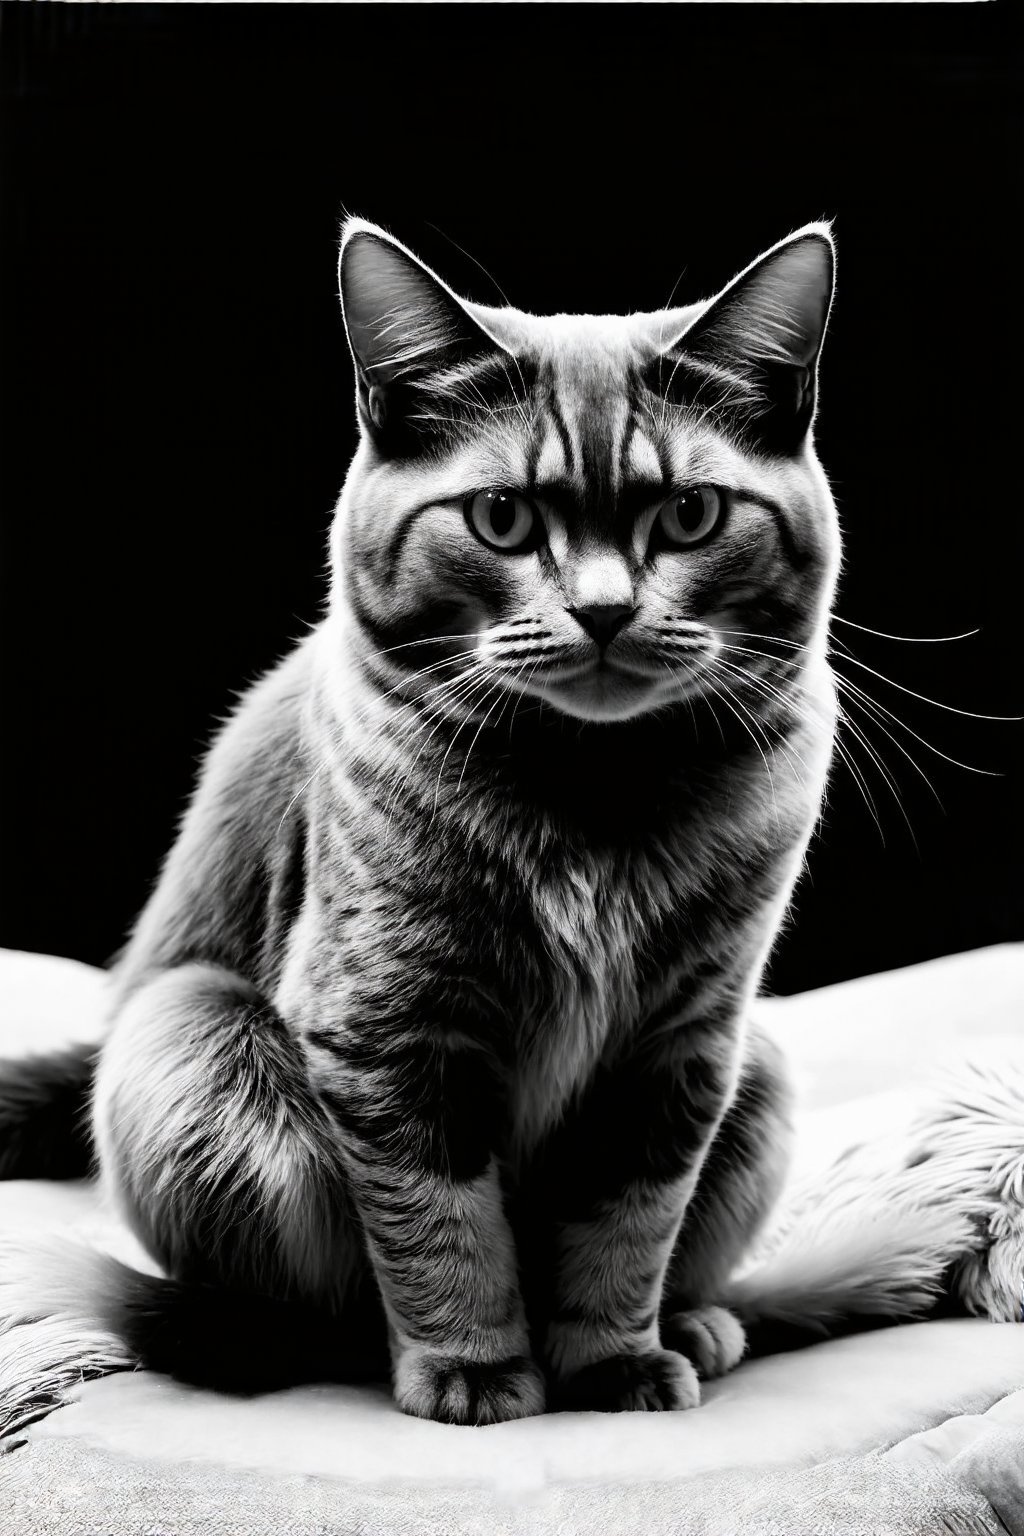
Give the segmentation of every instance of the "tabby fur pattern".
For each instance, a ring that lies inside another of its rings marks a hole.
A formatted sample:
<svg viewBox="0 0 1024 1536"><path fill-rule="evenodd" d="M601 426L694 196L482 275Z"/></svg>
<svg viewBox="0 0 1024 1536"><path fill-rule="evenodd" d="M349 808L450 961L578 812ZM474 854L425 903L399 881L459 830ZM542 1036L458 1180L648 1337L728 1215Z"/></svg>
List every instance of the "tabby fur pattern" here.
<svg viewBox="0 0 1024 1536"><path fill-rule="evenodd" d="M116 972L116 1006L96 1077L93 1124L103 1178L166 1280L109 1265L94 1304L139 1360L187 1377L246 1389L309 1376L389 1372L400 1408L432 1419L483 1424L559 1407L660 1410L696 1405L700 1378L732 1367L745 1349L742 1324L718 1303L772 1204L785 1169L789 1103L781 1061L747 1017L820 810L837 712L825 641L840 548L835 509L812 443L817 364L832 295L833 248L827 227L812 224L772 248L712 300L650 314L542 317L465 302L383 229L351 219L341 247L340 290L356 370L360 441L332 525L330 610L302 644L249 692L214 743L174 848Z"/></svg>

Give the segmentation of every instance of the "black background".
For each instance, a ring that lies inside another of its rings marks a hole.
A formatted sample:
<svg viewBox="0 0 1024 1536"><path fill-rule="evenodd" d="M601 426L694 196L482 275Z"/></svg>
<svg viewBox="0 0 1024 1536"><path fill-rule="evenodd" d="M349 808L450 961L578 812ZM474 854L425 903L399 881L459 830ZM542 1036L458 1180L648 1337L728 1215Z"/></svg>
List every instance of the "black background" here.
<svg viewBox="0 0 1024 1536"><path fill-rule="evenodd" d="M822 377L819 449L834 484L847 541L839 614L902 635L982 634L953 644L900 644L836 627L864 663L953 706L987 713L1024 714L1020 634L1024 541L1020 490L1023 57L1011 9L1001 4L883 6L2 6L0 24L3 76L3 942L102 962L120 944L164 853L215 717L319 612L326 526L355 441L351 375L334 291L338 222L346 209L384 222L471 298L495 302L497 281L520 308L616 310L662 306L681 273L680 302L710 294L765 247L810 218L834 217L841 275ZM782 992L1024 935L1024 727L969 719L921 704L849 664L843 669L945 754L1004 775L984 778L948 763L897 727L893 731L934 784L945 810L878 725L866 727L904 806L847 733L877 807L884 843L848 769L839 766L795 919L776 952L771 981Z"/></svg>

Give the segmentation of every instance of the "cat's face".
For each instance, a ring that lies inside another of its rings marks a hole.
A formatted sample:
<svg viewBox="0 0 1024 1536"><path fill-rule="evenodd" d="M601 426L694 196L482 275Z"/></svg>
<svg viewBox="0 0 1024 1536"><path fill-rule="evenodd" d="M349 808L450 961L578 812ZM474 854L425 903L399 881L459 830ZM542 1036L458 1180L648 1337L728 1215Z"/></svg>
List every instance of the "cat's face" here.
<svg viewBox="0 0 1024 1536"><path fill-rule="evenodd" d="M816 364L831 291L832 251L826 234L815 227L777 248L709 305L629 317L562 316L543 318L466 304L381 231L358 223L348 229L342 253L342 294L357 369L363 440L344 491L336 532L336 556L345 579L335 589L354 617L364 658L380 677L446 713L497 718L525 694L583 721L624 720L707 694L740 703L752 688L773 688L821 629L834 577L838 541L831 498L809 442Z"/></svg>

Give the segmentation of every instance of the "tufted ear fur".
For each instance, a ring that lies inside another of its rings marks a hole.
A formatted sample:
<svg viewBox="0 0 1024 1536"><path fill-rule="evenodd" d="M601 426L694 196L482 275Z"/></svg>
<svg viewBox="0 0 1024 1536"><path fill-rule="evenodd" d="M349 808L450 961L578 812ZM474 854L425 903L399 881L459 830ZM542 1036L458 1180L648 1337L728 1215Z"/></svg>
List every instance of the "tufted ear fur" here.
<svg viewBox="0 0 1024 1536"><path fill-rule="evenodd" d="M431 422L443 419L435 406L444 375L492 357L500 349L451 289L403 245L380 227L360 219L349 219L344 229L339 262L339 283L346 330L356 368L358 409L362 423L382 448L391 451L413 448L418 440L431 435Z"/></svg>
<svg viewBox="0 0 1024 1536"><path fill-rule="evenodd" d="M834 275L834 247L827 225L815 224L804 227L757 259L693 318L691 313L659 358L652 388L661 377L663 389L679 402L713 410L771 452L797 452L814 418L817 365L831 303Z"/></svg>

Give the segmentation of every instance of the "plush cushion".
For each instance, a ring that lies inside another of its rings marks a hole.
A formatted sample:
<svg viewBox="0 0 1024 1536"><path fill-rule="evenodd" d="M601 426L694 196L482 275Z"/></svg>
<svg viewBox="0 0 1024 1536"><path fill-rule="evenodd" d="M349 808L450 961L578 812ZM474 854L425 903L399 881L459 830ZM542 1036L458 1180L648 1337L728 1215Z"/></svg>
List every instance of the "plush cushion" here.
<svg viewBox="0 0 1024 1536"><path fill-rule="evenodd" d="M724 1380L707 1385L698 1411L667 1415L563 1414L473 1430L404 1418L383 1389L319 1386L237 1400L138 1371L88 1382L74 1389L69 1403L19 1434L0 1463L0 1488L12 1530L233 1531L535 1532L672 1531L680 1536L793 1531L922 1533L940 1529L1024 1533L1024 1328L961 1318L890 1329L744 1365ZM801 1092L796 1174L804 1174L852 1141L894 1136L919 1098L921 1080L936 1061L965 1053L1020 1052L1024 1039L1024 946L1002 946L759 1006L795 1064ZM0 1055L42 1048L69 1037L90 1038L101 1029L103 977L87 968L43 957L0 955ZM7 1233L77 1232L129 1256L134 1246L90 1185L0 1184L0 1224Z"/></svg>

